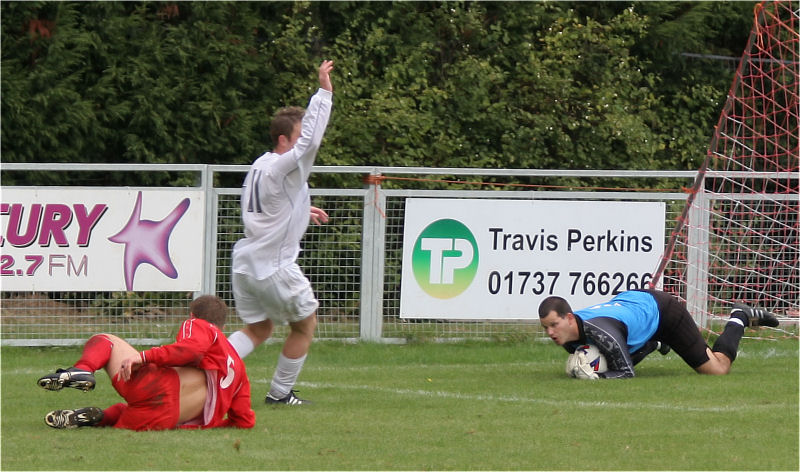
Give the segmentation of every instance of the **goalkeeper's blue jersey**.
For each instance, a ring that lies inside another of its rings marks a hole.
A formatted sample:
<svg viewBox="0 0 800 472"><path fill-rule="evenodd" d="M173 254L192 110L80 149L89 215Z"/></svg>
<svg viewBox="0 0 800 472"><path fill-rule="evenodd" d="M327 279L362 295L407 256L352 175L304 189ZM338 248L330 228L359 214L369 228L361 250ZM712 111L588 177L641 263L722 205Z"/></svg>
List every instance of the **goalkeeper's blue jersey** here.
<svg viewBox="0 0 800 472"><path fill-rule="evenodd" d="M627 341L629 352L634 352L641 348L655 333L658 329L660 316L659 309L654 297L650 293L639 291L628 291L620 294L608 302L576 311L575 314L584 320L600 317L606 317L618 320L627 326Z"/></svg>

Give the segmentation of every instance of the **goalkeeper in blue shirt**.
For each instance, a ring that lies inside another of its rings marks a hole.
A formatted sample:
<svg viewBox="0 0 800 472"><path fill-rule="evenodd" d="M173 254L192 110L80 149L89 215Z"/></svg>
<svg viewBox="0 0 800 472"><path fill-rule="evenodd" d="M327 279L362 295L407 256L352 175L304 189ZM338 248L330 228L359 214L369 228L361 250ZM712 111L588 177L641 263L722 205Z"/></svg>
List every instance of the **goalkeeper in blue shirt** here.
<svg viewBox="0 0 800 472"><path fill-rule="evenodd" d="M625 291L608 302L574 312L565 299L555 296L548 297L540 305L538 310L541 324L550 338L571 353L584 344L595 344L605 357L608 365L608 372L599 373L576 366L572 375L579 378L625 378L634 376L634 366L647 355L657 349L665 355L670 347L691 367L701 374L723 375L728 373L737 353L739 342L743 335L745 326L778 326L778 320L772 313L737 303L733 305L729 321L712 347L708 346L693 319L683 304L677 298L658 290Z"/></svg>

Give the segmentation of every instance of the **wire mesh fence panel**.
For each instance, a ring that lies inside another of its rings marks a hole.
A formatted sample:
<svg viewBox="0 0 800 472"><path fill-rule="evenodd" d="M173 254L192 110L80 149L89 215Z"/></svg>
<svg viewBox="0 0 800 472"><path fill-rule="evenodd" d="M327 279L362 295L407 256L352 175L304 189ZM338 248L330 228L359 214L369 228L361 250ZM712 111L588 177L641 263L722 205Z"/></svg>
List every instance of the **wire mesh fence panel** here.
<svg viewBox="0 0 800 472"><path fill-rule="evenodd" d="M138 343L153 344L174 337L179 323L187 317L189 303L193 297L193 293L157 292L3 292L1 304L2 334L3 345L58 345L80 344L93 334L102 333L111 333Z"/></svg>
<svg viewBox="0 0 800 472"><path fill-rule="evenodd" d="M400 315L405 211L407 198L572 199L595 201L620 201L641 200L666 202L665 241L685 203L685 194L676 191L694 178L694 172L648 172L643 175L616 171L541 171L464 169L459 171L476 177L490 173L494 179L525 180L517 174L536 174L537 185L504 188L478 186L476 190L464 190L463 182L451 182L439 179L408 179L389 183L376 179L359 188L312 188L312 204L328 212L329 221L321 225L310 224L301 244L302 250L298 263L310 280L320 304L316 337L320 339L364 339L364 319L377 320L377 339L387 341L422 339L516 339L542 336L533 306L531 320L475 320L403 319ZM0 332L3 345L43 345L78 344L97 332L109 332L142 344L156 344L173 338L178 325L187 315L189 303L198 292L89 291L81 292L24 292L3 290L0 296ZM229 174L246 172L246 166L211 166L199 169L195 166L190 169L211 176L201 179L200 188L206 192L209 217L201 231L206 233L206 254L198 255L207 261L205 291L213 291L232 307L225 332L231 333L243 326L236 314L231 287L231 257L234 244L243 236L239 202L240 189L230 186L240 178ZM326 168L323 172L351 174L390 173L451 175L455 170L388 168ZM57 164L41 166L7 165L3 170L39 171L60 170ZM537 188L561 178L570 178L569 192L561 185L558 191L544 191ZM665 191L631 191L645 177L647 186L657 186ZM64 167L71 172L98 172L92 165ZM288 332L287 326L277 326L273 337L280 341ZM214 187L223 173L229 173L225 187ZM582 189L575 188L584 177L593 184ZM616 190L602 179L609 179L620 188ZM138 167L129 166L124 169L130 173ZM141 166L145 171L159 166ZM364 280L365 273L375 280Z"/></svg>
<svg viewBox="0 0 800 472"><path fill-rule="evenodd" d="M361 242L363 199L359 196L335 196L314 194L314 205L325 210L329 217L328 223L320 225L310 224L301 244L302 248L298 263L310 281L319 303L317 336L324 338L356 338L359 334L359 316L361 257ZM225 300L230 306L234 306L230 275L233 246L244 235L240 214L238 194L221 194L218 199L217 223L216 278L217 294ZM235 317L229 323L228 330L240 329L242 322ZM286 335L286 327L276 327L276 338Z"/></svg>

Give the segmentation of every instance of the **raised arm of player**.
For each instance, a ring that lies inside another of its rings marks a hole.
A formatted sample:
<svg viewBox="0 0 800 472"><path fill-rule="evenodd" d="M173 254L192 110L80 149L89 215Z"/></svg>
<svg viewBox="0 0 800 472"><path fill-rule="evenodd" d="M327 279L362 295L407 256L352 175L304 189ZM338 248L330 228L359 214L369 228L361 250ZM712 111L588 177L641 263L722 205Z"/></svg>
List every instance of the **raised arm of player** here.
<svg viewBox="0 0 800 472"><path fill-rule="evenodd" d="M306 182L309 176L329 121L332 109L333 89L330 76L333 66L333 61L324 61L319 69L320 88L311 98L307 107L301 123L301 132L294 146L287 152L282 154L272 170L279 175L288 175L298 169L300 170L299 181Z"/></svg>
<svg viewBox="0 0 800 472"><path fill-rule="evenodd" d="M333 88L330 77L330 73L333 69L334 61L327 60L323 61L319 68L319 80L321 88L330 92L333 92Z"/></svg>

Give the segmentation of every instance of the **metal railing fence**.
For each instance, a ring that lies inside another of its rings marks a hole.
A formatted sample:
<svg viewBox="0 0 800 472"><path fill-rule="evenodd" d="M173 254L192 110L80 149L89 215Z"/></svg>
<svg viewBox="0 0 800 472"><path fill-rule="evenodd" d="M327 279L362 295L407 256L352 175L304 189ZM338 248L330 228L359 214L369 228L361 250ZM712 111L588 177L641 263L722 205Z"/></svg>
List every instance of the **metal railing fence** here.
<svg viewBox="0 0 800 472"><path fill-rule="evenodd" d="M512 339L542 335L537 321L479 321L409 320L400 318L400 287L405 199L414 197L567 200L659 201L666 202L666 239L685 202L686 193L674 190L641 190L642 186L676 190L689 185L697 173L690 171L648 171L482 169L315 166L312 178L312 204L327 210L331 220L323 226L311 225L304 239L299 263L310 279L320 303L316 338L400 342L412 339L460 339L467 338ZM78 345L97 332L110 332L142 345L161 343L174 337L178 323L185 318L189 302L197 293L148 292L2 292L0 299L0 342L4 345ZM27 175L68 173L77 186L102 185L102 181L86 183L79 177L85 173L153 173L159 175L180 174L187 187L200 188L206 193L206 212L203 293L215 293L234 306L230 284L231 247L243 234L239 210L239 188L229 182L241 182L249 166L235 165L37 164L3 164L0 175L23 187ZM224 330L229 333L243 326L234 314ZM315 180L338 179L339 185L315 186ZM280 340L286 333L286 327L277 327L274 338Z"/></svg>

